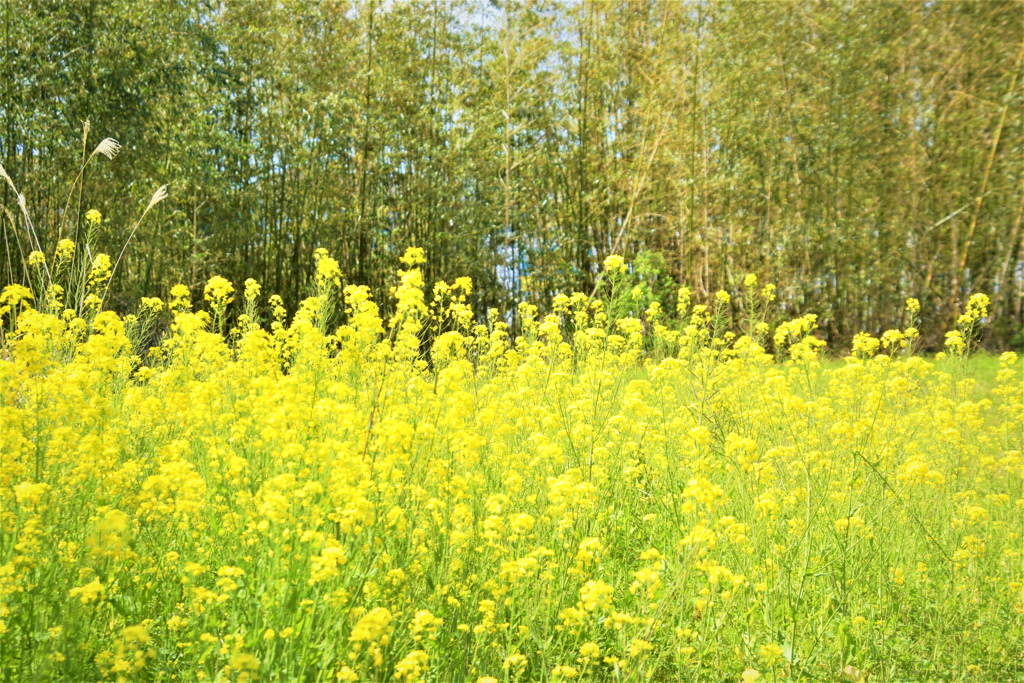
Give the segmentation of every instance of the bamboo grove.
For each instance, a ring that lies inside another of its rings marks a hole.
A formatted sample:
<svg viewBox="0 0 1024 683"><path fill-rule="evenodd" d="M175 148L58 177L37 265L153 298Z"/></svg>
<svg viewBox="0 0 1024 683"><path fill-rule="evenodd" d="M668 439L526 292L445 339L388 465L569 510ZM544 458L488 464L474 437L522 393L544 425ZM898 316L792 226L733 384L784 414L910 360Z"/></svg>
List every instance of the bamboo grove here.
<svg viewBox="0 0 1024 683"><path fill-rule="evenodd" d="M25 199L37 236L32 239L12 185L0 182L3 280L28 282L27 254L37 249L52 257L58 241L86 230L85 209L98 209L105 218L94 235L101 250L115 254L129 241L111 288L111 305L125 311L141 296L167 296L168 283L185 282L195 297L213 273L238 283L251 275L294 308L314 287L304 266L318 247L335 254L348 277L387 303L390 267L410 244L427 248L429 279L474 278L473 304L511 312L520 299L540 304L559 292L594 291L602 261L611 253L627 254L654 297L665 302L684 283L705 303L752 271L784 284L777 297L786 316L819 313L822 335L847 349L855 333L905 325L902 303L910 295L921 301L922 329L946 330L962 315L970 292L987 291L993 303L987 342L997 348L1014 342L1022 323L1022 62L1024 10L1019 2L703 2L525 0L400 2L311 0L6 0L0 7L0 162ZM108 137L125 146L117 159L94 158L74 180L97 140ZM164 183L170 192L129 239L140 206Z"/></svg>

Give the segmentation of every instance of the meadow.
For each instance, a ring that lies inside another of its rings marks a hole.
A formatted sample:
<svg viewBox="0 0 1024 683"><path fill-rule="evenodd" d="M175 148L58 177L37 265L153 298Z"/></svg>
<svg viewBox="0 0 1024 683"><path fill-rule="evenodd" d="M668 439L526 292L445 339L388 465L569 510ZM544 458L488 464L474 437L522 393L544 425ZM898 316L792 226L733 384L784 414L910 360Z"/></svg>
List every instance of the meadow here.
<svg viewBox="0 0 1024 683"><path fill-rule="evenodd" d="M1015 355L971 356L987 315L988 297L975 294L937 357L917 354L919 303L907 301L907 328L856 337L848 356L821 347L814 315L786 321L773 307L775 289L748 275L740 289L699 305L681 288L671 316L657 302L638 309L623 258L605 260L603 298L558 294L544 309L520 304L514 333L499 313L471 310L469 278L427 286L422 249L405 252L387 317L364 286L342 285L340 267L325 251L317 252L313 292L292 315L255 281L208 280L201 302L180 284L166 301L143 298L133 316L102 309L111 261L98 255L76 271L75 245L65 240L50 259L30 257L39 284L73 273L82 287L10 285L0 298L0 681L523 681L1024 681L1024 473L1021 363Z"/></svg>

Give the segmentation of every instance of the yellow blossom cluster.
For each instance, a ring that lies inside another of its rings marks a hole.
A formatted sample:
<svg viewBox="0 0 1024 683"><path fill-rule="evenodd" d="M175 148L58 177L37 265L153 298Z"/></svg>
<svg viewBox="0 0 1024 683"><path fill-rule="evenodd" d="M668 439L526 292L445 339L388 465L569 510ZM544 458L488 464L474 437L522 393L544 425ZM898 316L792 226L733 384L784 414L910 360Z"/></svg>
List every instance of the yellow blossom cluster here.
<svg viewBox="0 0 1024 683"><path fill-rule="evenodd" d="M34 302L61 297L12 284L0 294L0 665L14 680L207 681L597 681L960 680L970 666L977 680L1016 680L1024 645L1024 465L1021 364L1015 355L970 358L989 302L973 296L942 358L915 356L917 301L908 300L909 327L855 338L847 358L825 360L814 315L771 324L774 289L747 275L740 292L721 292L699 304L685 287L675 301L633 309L577 293L519 307L517 319L471 309L469 279L426 286L423 250L409 249L396 279L392 306L378 306L365 286L344 284L336 260L318 251L313 276L317 289L290 321L282 301L249 279L233 312L234 283L214 276L193 309L192 289L178 284L167 299L145 298L133 316L36 310ZM88 277L97 294L111 276L110 260L97 257ZM604 262L617 283L631 276L622 256ZM157 324L168 332L150 348Z"/></svg>

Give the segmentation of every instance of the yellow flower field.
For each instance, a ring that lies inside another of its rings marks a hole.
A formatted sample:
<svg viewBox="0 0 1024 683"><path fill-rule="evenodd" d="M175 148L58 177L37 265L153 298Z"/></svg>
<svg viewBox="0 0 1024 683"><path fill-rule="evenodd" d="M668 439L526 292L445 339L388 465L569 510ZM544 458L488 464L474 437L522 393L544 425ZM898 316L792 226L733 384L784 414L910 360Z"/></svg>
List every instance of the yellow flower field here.
<svg viewBox="0 0 1024 683"><path fill-rule="evenodd" d="M624 304L622 259L605 265L614 294L603 304L584 295L556 296L544 312L524 303L515 338L497 312L480 319L467 304L471 281L424 285L421 250L404 256L391 315L383 319L365 287L342 286L336 261L318 252L313 295L290 317L276 297L265 304L258 283L210 279L201 304L179 285L168 302L145 298L133 317L100 310L111 261L95 261L80 308L66 303L59 286L38 294L10 285L0 297L0 680L9 681L673 681L1024 681L1024 475L1021 365L1013 353L1003 354L994 384L982 386L970 375L969 350L985 315L986 297L974 296L939 360L913 355L913 328L857 337L851 357L825 361L812 316L770 326L772 291L748 275L742 290L693 307L685 289L676 303L685 325L672 327L657 304L632 314Z"/></svg>

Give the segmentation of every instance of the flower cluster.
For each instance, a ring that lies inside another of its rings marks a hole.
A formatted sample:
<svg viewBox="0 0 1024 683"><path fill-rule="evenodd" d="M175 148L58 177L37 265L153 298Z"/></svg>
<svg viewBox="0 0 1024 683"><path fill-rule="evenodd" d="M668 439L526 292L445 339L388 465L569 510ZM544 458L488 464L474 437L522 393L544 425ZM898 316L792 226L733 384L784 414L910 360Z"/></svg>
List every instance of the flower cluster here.
<svg viewBox="0 0 1024 683"><path fill-rule="evenodd" d="M468 278L426 286L421 249L406 251L389 306L376 303L365 285L342 285L336 260L318 251L312 281L318 288L290 321L282 300L246 280L233 327L234 284L221 277L210 278L194 308L190 287L175 285L167 300L144 298L132 317L98 309L86 319L57 305L68 293L7 286L0 295L0 669L31 680L115 680L570 681L851 679L959 680L967 666L982 680L1011 680L1024 643L1024 469L1020 359L1008 352L985 383L974 381L971 348L988 315L986 298L972 297L942 359L914 355L919 303L908 300L905 328L856 336L849 356L826 361L813 315L772 325L765 314L775 291L747 275L740 290L699 299L685 287L678 292L679 326L640 290L610 304L577 292L521 306L514 327L497 312L475 313ZM95 292L110 278L110 261L96 257L89 278ZM624 259L613 255L604 264L617 286L630 278Z"/></svg>

